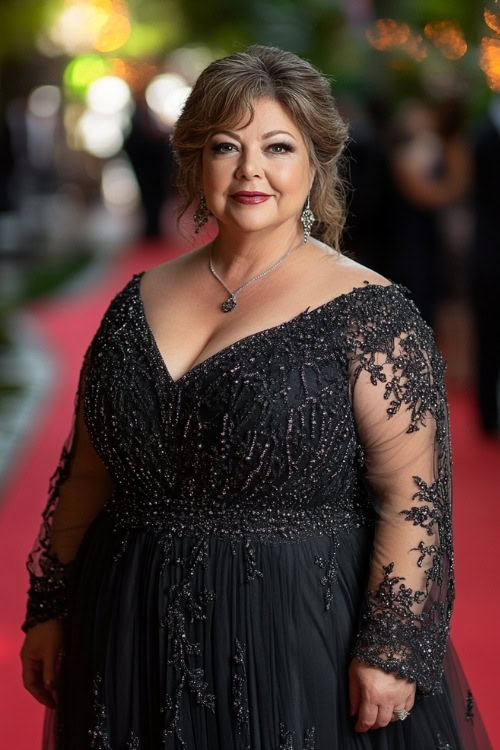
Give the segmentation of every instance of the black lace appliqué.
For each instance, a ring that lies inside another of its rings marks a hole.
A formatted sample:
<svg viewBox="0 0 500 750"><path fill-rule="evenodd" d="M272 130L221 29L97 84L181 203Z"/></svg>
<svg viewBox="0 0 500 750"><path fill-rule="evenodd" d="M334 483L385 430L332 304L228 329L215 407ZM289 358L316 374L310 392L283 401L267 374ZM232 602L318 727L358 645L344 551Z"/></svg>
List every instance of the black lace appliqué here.
<svg viewBox="0 0 500 750"><path fill-rule="evenodd" d="M197 704L213 711L215 704L215 695L207 691L208 684L204 681L204 668L191 666L189 657L200 655L200 645L189 640L186 625L186 618L190 622L206 619L204 608L215 598L215 592L204 589L197 593L192 591L192 580L198 566L206 567L208 552L208 539L202 538L195 543L187 557L175 560L175 564L183 569L183 579L166 589L166 614L161 621L161 626L167 628L170 653L168 663L174 667L177 680L173 693L166 695L163 710L167 715L167 725L164 731L164 739L169 735L175 736L183 749L187 747L182 736L181 715L181 700L183 691L187 690Z"/></svg>
<svg viewBox="0 0 500 750"><path fill-rule="evenodd" d="M107 724L107 716L105 704L102 702L101 693L102 675L98 673L94 676L93 687L93 703L95 722L93 729L89 729L90 741L90 747L94 750L111 750Z"/></svg>
<svg viewBox="0 0 500 750"><path fill-rule="evenodd" d="M407 584L409 569L398 570L394 561L388 560L381 567L378 587L366 593L353 655L372 665L417 683L417 690L420 695L442 693L443 662L449 633L454 591L454 579L451 513L449 418L444 382L444 361L435 348L432 330L425 324L412 302L397 305L392 311L378 300L373 306L369 303L363 311L363 316L352 315L348 327L348 335L352 378L355 385L363 373L368 373L370 383L378 389L383 388L383 399L390 401L386 410L387 420L397 420L412 441L412 435L430 430L433 437L434 475L431 482L412 472L416 490L407 500L419 503L398 511L412 526L421 528L425 537L408 547L408 553L419 552L414 564L423 571L417 588Z"/></svg>
<svg viewBox="0 0 500 750"><path fill-rule="evenodd" d="M232 680L232 706L233 712L236 722L236 729L239 735L241 735L244 743L242 747L246 750L250 750L249 727L249 713L247 689L246 656L246 648L236 636L234 639L234 646Z"/></svg>
<svg viewBox="0 0 500 750"><path fill-rule="evenodd" d="M246 581L249 582L254 580L256 576L263 578L263 573L257 569L256 564L255 550L251 543L251 540L247 538L245 541L243 549L244 550L246 577Z"/></svg>
<svg viewBox="0 0 500 750"><path fill-rule="evenodd" d="M339 539L334 539L335 552L327 559L325 559L320 556L316 555L314 559L314 564L325 570L325 573L320 580L320 584L325 588L324 594L325 612L330 609L333 594L332 590L337 581L336 556L336 551L339 546Z"/></svg>
<svg viewBox="0 0 500 750"><path fill-rule="evenodd" d="M295 732L291 730L287 730L284 722L280 722L280 741L279 750L315 750L315 741L314 737L315 733L315 727L306 728L303 740L302 747L295 747L294 742L294 738Z"/></svg>

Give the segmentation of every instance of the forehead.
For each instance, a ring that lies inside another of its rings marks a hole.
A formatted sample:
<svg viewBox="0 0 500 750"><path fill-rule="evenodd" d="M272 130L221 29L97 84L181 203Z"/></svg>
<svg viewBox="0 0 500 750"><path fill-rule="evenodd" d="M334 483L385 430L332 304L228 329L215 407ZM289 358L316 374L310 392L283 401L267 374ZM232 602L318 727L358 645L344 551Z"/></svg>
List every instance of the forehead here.
<svg viewBox="0 0 500 750"><path fill-rule="evenodd" d="M237 132L241 135L252 134L260 135L269 131L274 130L282 129L287 131L298 139L301 135L300 131L290 116L282 105L274 99L263 98L253 100L251 104L253 111L253 118L251 123L249 123L250 113L245 111L235 118L231 124L230 130ZM220 129L228 130L228 126L220 126ZM219 131L219 127L215 127L213 131L215 133Z"/></svg>

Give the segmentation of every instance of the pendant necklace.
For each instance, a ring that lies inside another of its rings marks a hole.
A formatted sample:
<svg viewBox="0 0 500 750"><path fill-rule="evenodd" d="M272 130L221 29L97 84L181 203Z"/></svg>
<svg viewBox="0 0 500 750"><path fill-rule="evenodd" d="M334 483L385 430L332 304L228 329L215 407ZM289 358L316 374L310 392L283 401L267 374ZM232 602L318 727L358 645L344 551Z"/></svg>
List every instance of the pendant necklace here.
<svg viewBox="0 0 500 750"><path fill-rule="evenodd" d="M221 308L223 312L230 312L237 306L236 295L251 283L266 275L276 268L280 263L284 261L286 257L303 244L303 239L299 244L291 248L276 262L268 269L265 271L260 273L246 282L235 291L233 292L227 287L223 280L219 277L214 268L212 262L212 252L214 241L211 243L209 259L209 266L212 273L217 278L230 294L227 300L222 303Z"/></svg>

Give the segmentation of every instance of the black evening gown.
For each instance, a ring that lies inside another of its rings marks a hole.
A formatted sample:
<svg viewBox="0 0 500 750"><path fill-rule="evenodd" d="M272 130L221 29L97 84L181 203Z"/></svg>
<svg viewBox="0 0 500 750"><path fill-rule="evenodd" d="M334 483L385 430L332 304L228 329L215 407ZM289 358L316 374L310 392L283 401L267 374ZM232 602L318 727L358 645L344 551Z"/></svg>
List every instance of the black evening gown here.
<svg viewBox="0 0 500 750"><path fill-rule="evenodd" d="M340 750L488 750L492 747L448 633L455 594L449 435L443 359L406 286L366 283L284 322L241 338L173 380L146 318L139 285L143 272L135 274L112 299L82 361L71 429L51 481L41 528L26 564L31 578L23 630L55 617L63 624L64 644L59 661L57 708L45 710L43 750ZM354 732L356 716L350 718L348 668L353 655L371 665L416 682L416 700L409 717L366 732Z"/></svg>

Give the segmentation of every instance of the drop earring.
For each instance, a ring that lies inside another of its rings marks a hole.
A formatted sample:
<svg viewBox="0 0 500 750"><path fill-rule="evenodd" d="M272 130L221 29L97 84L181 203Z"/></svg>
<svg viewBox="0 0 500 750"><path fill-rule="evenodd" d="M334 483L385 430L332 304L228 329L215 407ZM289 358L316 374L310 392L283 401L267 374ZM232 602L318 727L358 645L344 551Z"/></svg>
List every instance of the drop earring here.
<svg viewBox="0 0 500 750"><path fill-rule="evenodd" d="M208 220L208 219L211 214L206 203L205 195L201 193L198 207L194 213L193 218L195 226L195 234L199 233L201 229Z"/></svg>
<svg viewBox="0 0 500 750"><path fill-rule="evenodd" d="M302 212L301 217L301 221L303 225L304 229L304 243L307 242L309 236L313 225L315 220L314 214L310 207L310 195L308 195L307 202L305 207Z"/></svg>

